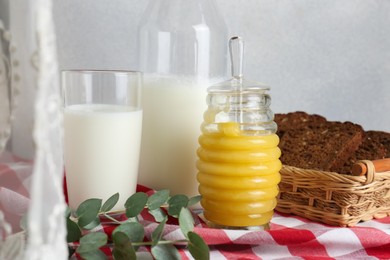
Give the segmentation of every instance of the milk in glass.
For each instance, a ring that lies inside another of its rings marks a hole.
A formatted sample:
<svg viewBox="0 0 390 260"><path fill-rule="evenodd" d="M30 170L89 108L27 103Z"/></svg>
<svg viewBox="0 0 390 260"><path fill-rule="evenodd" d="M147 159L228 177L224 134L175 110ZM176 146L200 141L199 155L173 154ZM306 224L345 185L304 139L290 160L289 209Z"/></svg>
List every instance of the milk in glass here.
<svg viewBox="0 0 390 260"><path fill-rule="evenodd" d="M119 192L120 196L118 203L112 210L118 210L122 209L126 199L134 193L137 181L138 170L139 152L141 143L142 125L142 110L128 106L116 105L82 104L84 105L73 105L69 106L64 109L64 147L67 183L70 207L75 210L80 203L87 199L94 198L101 198L103 202L116 192Z"/></svg>

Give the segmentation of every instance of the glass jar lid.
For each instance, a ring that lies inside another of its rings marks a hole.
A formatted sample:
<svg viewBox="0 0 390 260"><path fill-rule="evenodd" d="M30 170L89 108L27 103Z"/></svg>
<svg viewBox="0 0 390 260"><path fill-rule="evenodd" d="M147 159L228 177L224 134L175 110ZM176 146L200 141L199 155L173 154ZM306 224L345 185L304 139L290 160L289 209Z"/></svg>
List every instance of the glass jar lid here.
<svg viewBox="0 0 390 260"><path fill-rule="evenodd" d="M229 48L231 63L231 70L232 78L226 81L219 83L215 84L208 88L208 93L230 93L235 94L239 93L243 94L248 93L264 93L270 90L270 87L264 84L259 82L249 81L243 78L243 67L244 47L244 43L241 37L235 36L229 39Z"/></svg>

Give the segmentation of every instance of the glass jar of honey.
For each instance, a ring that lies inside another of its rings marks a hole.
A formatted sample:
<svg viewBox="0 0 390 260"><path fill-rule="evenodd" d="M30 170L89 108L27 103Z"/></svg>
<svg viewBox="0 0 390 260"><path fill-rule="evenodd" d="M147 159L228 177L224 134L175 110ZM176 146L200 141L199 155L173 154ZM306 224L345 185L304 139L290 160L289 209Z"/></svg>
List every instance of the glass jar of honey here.
<svg viewBox="0 0 390 260"><path fill-rule="evenodd" d="M214 226L228 228L266 228L271 219L277 202L278 186L280 175L281 163L279 159L281 153L278 147L279 139L276 134L277 126L273 120L274 116L270 108L271 99L268 93L269 88L261 84L244 80L242 76L242 64L243 42L238 36L230 39L230 47L232 62L232 79L208 88L207 102L208 108L204 114L204 120L201 126L201 134L199 138L200 147L197 151L198 158L197 165L198 172L199 192L202 196L201 204L204 211L204 217Z"/></svg>

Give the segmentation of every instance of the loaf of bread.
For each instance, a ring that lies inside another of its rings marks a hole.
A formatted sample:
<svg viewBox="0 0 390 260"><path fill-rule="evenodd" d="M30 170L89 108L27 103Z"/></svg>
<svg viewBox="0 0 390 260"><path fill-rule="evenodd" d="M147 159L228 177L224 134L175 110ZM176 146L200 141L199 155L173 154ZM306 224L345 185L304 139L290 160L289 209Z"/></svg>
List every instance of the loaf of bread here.
<svg viewBox="0 0 390 260"><path fill-rule="evenodd" d="M359 147L351 156L346 162L337 172L344 174L351 174L351 168L353 164L360 160L373 160L386 158L387 150L383 144L373 139L366 134L361 145Z"/></svg>
<svg viewBox="0 0 390 260"><path fill-rule="evenodd" d="M281 138L285 132L291 129L301 128L305 127L309 125L317 125L323 123L327 121L325 117L319 115L313 114L307 114L306 112L300 111L296 111L298 112L293 112L285 114L275 114L275 116L274 120L276 123L278 127L278 131L277 133L279 136Z"/></svg>
<svg viewBox="0 0 390 260"><path fill-rule="evenodd" d="M306 169L314 169L326 171L335 171L341 168L349 158L358 148L362 142L363 136L363 130L361 126L348 122L343 123L339 122L322 122L315 125L314 124L286 131L283 135L280 142L280 147L282 151L281 161L285 164Z"/></svg>
<svg viewBox="0 0 390 260"><path fill-rule="evenodd" d="M385 132L381 131L367 131L366 134L369 137L373 140L380 143L385 147L386 151L386 158L390 158L390 133Z"/></svg>
<svg viewBox="0 0 390 260"><path fill-rule="evenodd" d="M313 169L325 171L332 171L347 174L351 174L351 167L356 161L365 159L369 160L380 159L390 156L390 134L385 132L375 131L367 131L366 133L360 125L349 122L335 122L327 121L325 117L314 114L308 114L301 111L284 114L275 114L275 121L278 125L278 129L277 133L280 138L280 142L279 146L282 151L281 160L283 164L297 167L305 169Z"/></svg>

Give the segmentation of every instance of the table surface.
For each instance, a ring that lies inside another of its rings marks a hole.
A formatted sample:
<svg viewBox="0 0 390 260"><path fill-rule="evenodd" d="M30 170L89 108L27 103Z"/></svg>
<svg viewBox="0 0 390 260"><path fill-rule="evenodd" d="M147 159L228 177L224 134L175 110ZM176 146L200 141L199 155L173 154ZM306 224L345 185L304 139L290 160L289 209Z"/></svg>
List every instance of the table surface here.
<svg viewBox="0 0 390 260"><path fill-rule="evenodd" d="M390 259L390 217L358 223L355 227L336 227L310 221L301 217L275 212L270 225L270 230L266 231L230 230L208 228L199 215L195 215L195 232L202 236L209 246L211 259ZM0 210L4 212L7 220L13 227L14 232L19 231L19 219L28 210L29 196L29 191L32 169L32 163L17 158L8 153L3 153L0 158ZM164 238L169 240L184 239L179 227L175 221L170 221L164 232ZM157 225L149 214L142 214L141 222L145 227L146 237L150 237L151 233ZM151 257L149 248L143 247L139 249L138 257L147 259ZM193 259L186 248L180 248L179 251L183 259ZM112 231L113 227L103 223L99 228L108 233ZM110 249L106 249L106 253L110 254Z"/></svg>

